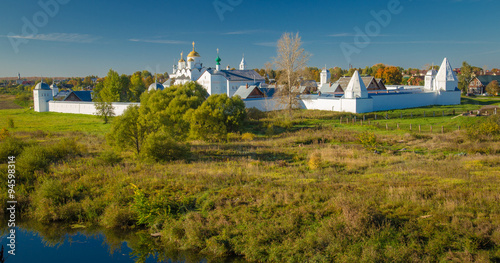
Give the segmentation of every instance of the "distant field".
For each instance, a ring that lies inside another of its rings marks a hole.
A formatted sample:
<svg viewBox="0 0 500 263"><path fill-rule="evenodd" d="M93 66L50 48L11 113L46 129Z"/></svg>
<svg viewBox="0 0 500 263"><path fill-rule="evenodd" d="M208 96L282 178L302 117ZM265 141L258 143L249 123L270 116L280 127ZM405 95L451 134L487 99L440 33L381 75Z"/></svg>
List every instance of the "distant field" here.
<svg viewBox="0 0 500 263"><path fill-rule="evenodd" d="M14 102L15 96L11 95L1 95L0 98L0 110L11 109L20 109L23 108L15 103Z"/></svg>

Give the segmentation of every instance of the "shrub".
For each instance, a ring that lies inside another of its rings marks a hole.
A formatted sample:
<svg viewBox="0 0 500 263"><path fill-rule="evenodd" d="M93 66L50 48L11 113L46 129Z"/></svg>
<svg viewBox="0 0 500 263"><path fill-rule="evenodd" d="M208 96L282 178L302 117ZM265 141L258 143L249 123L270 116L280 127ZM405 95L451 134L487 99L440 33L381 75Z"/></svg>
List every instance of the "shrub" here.
<svg viewBox="0 0 500 263"><path fill-rule="evenodd" d="M237 96L230 98L225 94L211 95L201 106L190 114L191 124L191 136L196 139L201 139L207 141L219 142L227 139L227 133L232 132L239 132L246 118L246 112L244 103L239 96Z"/></svg>
<svg viewBox="0 0 500 263"><path fill-rule="evenodd" d="M247 141L253 141L255 139L255 135L251 133L244 133L241 137L242 140Z"/></svg>
<svg viewBox="0 0 500 263"><path fill-rule="evenodd" d="M13 156L17 157L22 153L23 149L23 148L28 144L17 138L13 137L8 137L1 143L0 144L0 163L7 163L7 159L9 156Z"/></svg>
<svg viewBox="0 0 500 263"><path fill-rule="evenodd" d="M308 163L309 167L311 170L315 170L321 167L322 163L322 160L321 153L315 152L317 153L313 153L310 158Z"/></svg>
<svg viewBox="0 0 500 263"><path fill-rule="evenodd" d="M163 132L151 134L146 138L143 148L143 153L148 157L153 159L157 161L168 161L186 159L190 156L190 147L185 144L179 143L170 137L167 133Z"/></svg>
<svg viewBox="0 0 500 263"><path fill-rule="evenodd" d="M368 150L372 151L376 150L376 149L378 145L376 135L370 132L363 132L359 134L358 134L357 138L358 140L363 146L365 148Z"/></svg>
<svg viewBox="0 0 500 263"><path fill-rule="evenodd" d="M476 139L480 140L484 139L481 137L489 137L500 134L500 116L496 115L492 115L485 120L480 122L480 123L469 126L467 130L467 136L471 139Z"/></svg>
<svg viewBox="0 0 500 263"><path fill-rule="evenodd" d="M248 119L258 121L261 119L263 119L265 117L265 113L262 111L254 107L247 109L246 110L248 118Z"/></svg>
<svg viewBox="0 0 500 263"><path fill-rule="evenodd" d="M124 159L114 151L112 150L106 150L108 151L101 152L97 158L96 159L100 164L109 166L113 166L119 163Z"/></svg>
<svg viewBox="0 0 500 263"><path fill-rule="evenodd" d="M135 222L135 214L127 207L123 207L116 204L112 204L107 206L101 218L100 224L107 228L127 228L133 226Z"/></svg>
<svg viewBox="0 0 500 263"><path fill-rule="evenodd" d="M10 136L9 132L6 128L2 128L0 131L0 140L2 140L9 137Z"/></svg>
<svg viewBox="0 0 500 263"><path fill-rule="evenodd" d="M228 133L227 136L227 142L237 142L241 140L241 136L237 133Z"/></svg>
<svg viewBox="0 0 500 263"><path fill-rule="evenodd" d="M32 177L36 171L47 172L49 168L50 163L50 159L47 155L47 152L45 148L39 145L33 145L25 148L18 158L17 163L17 167L19 168L19 172L24 176L21 176L29 181L34 178Z"/></svg>
<svg viewBox="0 0 500 263"><path fill-rule="evenodd" d="M7 123L8 121L8 127L11 128L15 128L14 120L12 118L8 118Z"/></svg>
<svg viewBox="0 0 500 263"><path fill-rule="evenodd" d="M62 140L53 145L47 146L46 150L47 152L47 156L52 162L56 162L69 156L76 156L82 153L82 147L76 143L76 141L77 140L73 139L66 138Z"/></svg>
<svg viewBox="0 0 500 263"><path fill-rule="evenodd" d="M270 138L271 137L275 134L275 129L273 124L269 123L267 126L265 134L266 134L266 136Z"/></svg>

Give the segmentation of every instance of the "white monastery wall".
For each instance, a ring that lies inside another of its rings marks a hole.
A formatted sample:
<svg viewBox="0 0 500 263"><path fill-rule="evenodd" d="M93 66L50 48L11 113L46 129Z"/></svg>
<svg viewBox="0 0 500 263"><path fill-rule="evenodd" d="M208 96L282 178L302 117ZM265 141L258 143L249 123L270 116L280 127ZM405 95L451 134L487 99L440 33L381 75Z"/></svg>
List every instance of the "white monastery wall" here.
<svg viewBox="0 0 500 263"><path fill-rule="evenodd" d="M53 101L49 101L49 111L52 112L79 114L94 115L96 112L94 102L75 102ZM114 108L114 112L116 116L122 115L125 110L126 110L128 106L133 105L141 105L138 103L112 103Z"/></svg>

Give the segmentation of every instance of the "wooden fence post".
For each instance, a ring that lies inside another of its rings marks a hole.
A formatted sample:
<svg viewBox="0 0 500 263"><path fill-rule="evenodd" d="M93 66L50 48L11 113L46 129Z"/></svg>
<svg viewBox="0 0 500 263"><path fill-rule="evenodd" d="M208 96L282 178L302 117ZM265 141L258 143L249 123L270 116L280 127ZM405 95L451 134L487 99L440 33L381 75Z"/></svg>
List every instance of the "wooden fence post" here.
<svg viewBox="0 0 500 263"><path fill-rule="evenodd" d="M444 126L440 127L442 128L441 131L442 134L444 134Z"/></svg>
<svg viewBox="0 0 500 263"><path fill-rule="evenodd" d="M419 134L421 131L421 125L419 123Z"/></svg>
<svg viewBox="0 0 500 263"><path fill-rule="evenodd" d="M386 122L386 130L389 130L388 124Z"/></svg>
<svg viewBox="0 0 500 263"><path fill-rule="evenodd" d="M342 124L342 115L340 118L340 124Z"/></svg>
<svg viewBox="0 0 500 263"><path fill-rule="evenodd" d="M399 131L400 126L399 128L399 123L397 123L397 128Z"/></svg>
<svg viewBox="0 0 500 263"><path fill-rule="evenodd" d="M430 127L430 131L432 134L432 124Z"/></svg>
<svg viewBox="0 0 500 263"><path fill-rule="evenodd" d="M410 128L409 128L411 132L412 130L412 124L410 122Z"/></svg>

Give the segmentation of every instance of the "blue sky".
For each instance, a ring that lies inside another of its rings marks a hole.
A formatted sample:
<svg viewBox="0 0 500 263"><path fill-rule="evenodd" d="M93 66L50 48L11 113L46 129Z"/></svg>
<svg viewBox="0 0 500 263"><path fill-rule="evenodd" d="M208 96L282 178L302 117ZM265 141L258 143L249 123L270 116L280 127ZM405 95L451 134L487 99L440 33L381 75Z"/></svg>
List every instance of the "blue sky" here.
<svg viewBox="0 0 500 263"><path fill-rule="evenodd" d="M206 66L215 66L216 49L219 48L223 66L237 67L244 52L249 68L261 68L276 55L276 43L283 32L299 32L304 43L303 47L312 55L308 66L347 68L350 63L355 67L364 67L379 63L406 67L420 68L429 63L439 64L447 56L454 67L460 67L463 60L480 67L500 68L500 39L497 14L500 7L500 1L490 0L370 0L336 1L318 0L314 1L228 0L165 1L93 0L2 0L0 4L0 70L0 77L15 76L19 71L24 76L80 76L95 75L104 76L110 68L126 74L145 69L155 72L171 72L173 63L179 60L180 52L188 53L191 49L191 42L195 41L197 50ZM386 15L377 20L373 13ZM359 34L366 34L369 38L359 38Z"/></svg>

